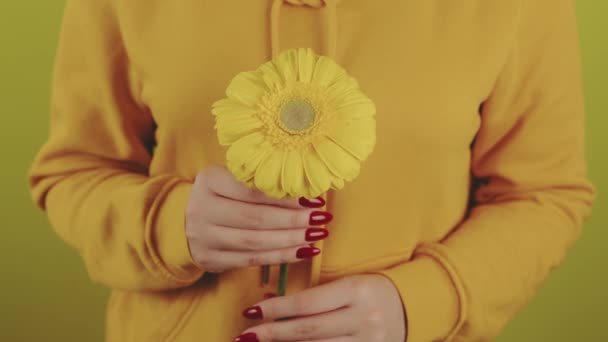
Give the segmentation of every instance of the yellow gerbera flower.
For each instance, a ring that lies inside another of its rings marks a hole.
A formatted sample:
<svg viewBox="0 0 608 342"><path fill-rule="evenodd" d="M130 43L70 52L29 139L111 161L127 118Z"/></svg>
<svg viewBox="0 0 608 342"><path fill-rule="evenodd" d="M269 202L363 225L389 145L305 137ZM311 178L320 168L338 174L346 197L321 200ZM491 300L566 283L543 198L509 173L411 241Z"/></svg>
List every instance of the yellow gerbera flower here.
<svg viewBox="0 0 608 342"><path fill-rule="evenodd" d="M262 65L257 70L239 73L231 82L226 91L227 97L214 103L212 110L216 120L216 128L220 144L229 147L227 153L227 166L236 178L272 197L317 197L331 188L338 189L343 187L346 181L351 181L359 174L360 163L366 159L375 146L375 104L361 92L355 79L348 75L343 68L328 57L316 55L311 49L293 49Z"/></svg>

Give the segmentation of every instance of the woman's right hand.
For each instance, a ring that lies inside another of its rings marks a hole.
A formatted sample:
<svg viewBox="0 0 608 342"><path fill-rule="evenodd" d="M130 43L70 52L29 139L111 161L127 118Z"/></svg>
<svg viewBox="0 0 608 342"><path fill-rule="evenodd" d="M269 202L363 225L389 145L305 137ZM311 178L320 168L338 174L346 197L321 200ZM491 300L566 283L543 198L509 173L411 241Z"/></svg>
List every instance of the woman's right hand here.
<svg viewBox="0 0 608 342"><path fill-rule="evenodd" d="M251 189L241 182L237 181L225 167L212 166L199 173L196 178L186 208L186 233L191 254L194 260L207 272L220 272L236 268L285 263L294 263L304 259L314 257L320 253L319 249L310 247L310 243L328 237L328 230L313 226L328 223L332 218L331 214L313 209L324 206L325 202L320 198L310 200L304 199L287 199L279 200L270 198L258 190Z"/></svg>

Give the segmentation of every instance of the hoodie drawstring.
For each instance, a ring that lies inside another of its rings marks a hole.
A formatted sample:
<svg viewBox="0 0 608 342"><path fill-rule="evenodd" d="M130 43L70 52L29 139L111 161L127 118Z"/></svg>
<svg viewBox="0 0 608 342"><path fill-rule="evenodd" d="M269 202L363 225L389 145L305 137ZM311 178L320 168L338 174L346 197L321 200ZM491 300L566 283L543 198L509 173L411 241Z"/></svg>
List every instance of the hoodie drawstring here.
<svg viewBox="0 0 608 342"><path fill-rule="evenodd" d="M271 40L272 58L277 57L280 52L280 39L279 35L280 11L284 2L300 6L305 5L316 8L321 8L324 3L327 8L326 18L327 22L327 45L325 55L334 60L336 56L337 36L337 25L336 0L274 0L271 10Z"/></svg>
<svg viewBox="0 0 608 342"><path fill-rule="evenodd" d="M336 0L274 0L271 10L271 41L272 59L276 58L280 52L280 38L279 33L280 29L279 20L281 7L285 1L293 5L301 6L306 5L315 8L321 8L324 4L327 9L326 17L327 23L327 27L326 48L325 55L331 59L336 60L337 37L337 19ZM311 262L309 285L310 287L315 286L319 283L320 278L322 257L323 253L313 258ZM317 210L327 210L326 207L329 202L329 192L322 195L326 202L325 206ZM318 248L322 249L323 245L322 239L314 244Z"/></svg>

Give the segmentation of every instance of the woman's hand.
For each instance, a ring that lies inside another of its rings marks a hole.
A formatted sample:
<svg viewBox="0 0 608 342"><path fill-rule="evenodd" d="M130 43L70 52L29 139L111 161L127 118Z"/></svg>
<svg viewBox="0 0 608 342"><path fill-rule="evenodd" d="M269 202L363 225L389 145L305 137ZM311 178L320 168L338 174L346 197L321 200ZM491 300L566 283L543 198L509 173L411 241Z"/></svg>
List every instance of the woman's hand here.
<svg viewBox="0 0 608 342"><path fill-rule="evenodd" d="M238 342L292 342L403 342L405 338L405 316L399 293L390 280L382 275L356 275L308 289L290 296L272 298L261 302L255 306L245 309L244 315L251 319L259 319L280 320L261 324L247 330L233 341Z"/></svg>
<svg viewBox="0 0 608 342"><path fill-rule="evenodd" d="M320 198L311 200L301 199L276 200L268 197L259 191L250 189L244 184L237 181L227 169L213 166L203 171L196 177L187 205L185 229L192 258L207 272L216 272L257 265L292 263L320 254L318 249L310 247L310 242L324 239L329 235L327 230L310 226L325 224L331 220L331 214L310 209L321 207L326 203Z"/></svg>

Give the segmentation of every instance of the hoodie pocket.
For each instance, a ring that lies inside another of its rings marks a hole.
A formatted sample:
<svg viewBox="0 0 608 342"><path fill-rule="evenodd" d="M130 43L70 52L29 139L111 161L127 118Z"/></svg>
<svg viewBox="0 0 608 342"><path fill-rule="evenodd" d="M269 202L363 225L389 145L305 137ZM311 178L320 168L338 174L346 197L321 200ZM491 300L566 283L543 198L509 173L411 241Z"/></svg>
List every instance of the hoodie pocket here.
<svg viewBox="0 0 608 342"><path fill-rule="evenodd" d="M168 342L172 341L188 319L200 299L200 288L192 288L164 291L150 291L142 292L114 290L112 294L108 306L106 341L111 342L128 342L151 341Z"/></svg>

